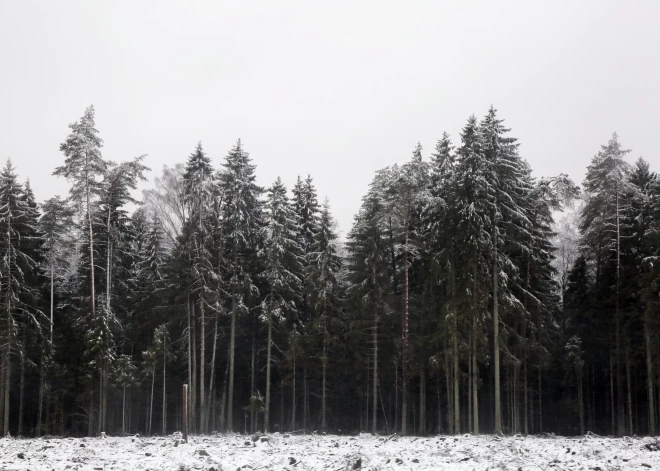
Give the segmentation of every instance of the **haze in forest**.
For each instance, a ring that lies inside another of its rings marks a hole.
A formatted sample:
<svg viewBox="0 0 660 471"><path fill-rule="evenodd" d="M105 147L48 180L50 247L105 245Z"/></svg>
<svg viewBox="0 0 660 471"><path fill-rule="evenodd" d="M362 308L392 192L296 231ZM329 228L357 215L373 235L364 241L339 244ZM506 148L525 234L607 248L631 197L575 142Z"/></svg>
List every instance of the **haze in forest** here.
<svg viewBox="0 0 660 471"><path fill-rule="evenodd" d="M458 143L460 130L470 113L480 116L493 103L521 142L520 151L540 177L566 172L579 184L591 158L615 130L631 153L629 162L641 155L654 162L653 144L660 105L660 62L654 59L660 39L657 23L660 7L657 1L505 2L282 2L69 2L1 1L0 6L0 127L3 131L1 161L11 157L20 175L29 175L38 200L68 192L66 182L51 175L63 159L58 146L83 109L94 103L106 158L120 162L145 153L151 180L163 166L185 161L200 140L217 167L239 137L257 165L259 184L269 186L279 174L290 189L298 175L312 174L320 197L328 196L343 234L347 233L375 169L407 161L419 140L427 158L444 130Z"/></svg>

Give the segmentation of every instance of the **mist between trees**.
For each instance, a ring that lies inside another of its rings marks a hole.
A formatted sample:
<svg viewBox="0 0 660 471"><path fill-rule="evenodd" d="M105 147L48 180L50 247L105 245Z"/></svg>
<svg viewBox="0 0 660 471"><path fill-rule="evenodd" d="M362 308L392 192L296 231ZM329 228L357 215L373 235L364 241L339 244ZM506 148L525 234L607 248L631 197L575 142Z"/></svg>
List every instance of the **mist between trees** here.
<svg viewBox="0 0 660 471"><path fill-rule="evenodd" d="M404 434L471 433L655 434L657 424L660 291L660 180L643 159L631 165L616 134L595 152L581 188L564 175L535 177L502 119L492 107L483 118L469 117L454 144L446 132L426 158L418 144L405 164L377 170L346 240L339 240L328 201L320 205L311 175L299 178L290 193L279 178L267 189L255 184L256 169L240 139L223 159L210 159L199 143L183 163L162 169L140 202L131 196L148 171L141 156L121 164L105 160L92 106L71 127L61 146L62 159L54 174L70 183L69 195L37 203L28 182L18 177L9 161L0 174L0 426L1 435L167 434L182 429L181 384L189 384L189 426L192 433L272 431Z"/></svg>

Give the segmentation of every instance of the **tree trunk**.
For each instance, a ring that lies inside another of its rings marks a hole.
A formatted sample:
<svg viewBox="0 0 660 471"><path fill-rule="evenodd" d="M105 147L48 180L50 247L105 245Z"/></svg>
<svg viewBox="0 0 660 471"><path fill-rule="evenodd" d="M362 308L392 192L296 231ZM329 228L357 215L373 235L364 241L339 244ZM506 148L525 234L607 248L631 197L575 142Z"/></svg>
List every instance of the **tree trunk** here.
<svg viewBox="0 0 660 471"><path fill-rule="evenodd" d="M327 367L328 363L327 342L328 333L327 332L327 319L324 306L323 329L323 340L322 363L322 423L321 428L324 433L326 430L327 424L326 420L327 398Z"/></svg>
<svg viewBox="0 0 660 471"><path fill-rule="evenodd" d="M214 404L213 397L214 384L215 372L216 354L217 342L218 320L218 315L217 310L215 314L213 345L212 350L211 369L210 374L208 391L207 404ZM215 418L215 414L207 414L207 418L205 420L205 429L208 433L208 425L209 415ZM211 426L215 427L214 422Z"/></svg>
<svg viewBox="0 0 660 471"><path fill-rule="evenodd" d="M478 436L479 432L479 417L478 394L478 374L477 351L476 342L477 338L476 333L476 316L473 316L473 322L472 363L472 391L473 413L473 433Z"/></svg>
<svg viewBox="0 0 660 471"><path fill-rule="evenodd" d="M255 334L256 326L253 325L252 334L251 362L251 366L250 375L251 379L250 392L250 396L251 398L255 396L255 361L256 357L255 338ZM251 433L255 433L255 415L254 411L252 407L250 407L250 429Z"/></svg>
<svg viewBox="0 0 660 471"><path fill-rule="evenodd" d="M39 381L38 404L38 411L36 429L36 436L39 437L41 436L41 432L43 419L43 403L44 399L45 377L45 370L44 366L45 360L44 349L42 345L39 375Z"/></svg>
<svg viewBox="0 0 660 471"><path fill-rule="evenodd" d="M188 382L190 386L190 392L187 399L188 403L188 409L189 413L187 419L188 430L192 430L190 426L192 422L191 417L194 416L193 409L194 411L194 404L191 399L194 395L194 388L193 373L194 369L193 364L193 345L192 338L193 334L192 327L192 315L190 303L190 297L188 293L186 300L188 323Z"/></svg>
<svg viewBox="0 0 660 471"><path fill-rule="evenodd" d="M192 381L191 394L192 408L190 412L191 416L189 419L193 433L197 431L198 419L197 406L198 384L197 339L197 324L195 314L195 303L191 301L192 321Z"/></svg>
<svg viewBox="0 0 660 471"><path fill-rule="evenodd" d="M125 425L126 419L126 387L124 384L123 388L122 399L122 435L126 435L126 429Z"/></svg>
<svg viewBox="0 0 660 471"><path fill-rule="evenodd" d="M617 397L617 435L622 436L625 432L624 395L624 387L622 377L621 329L620 308L620 221L619 194L617 189L615 197L616 203L616 274L615 293L616 297L615 308L615 327L616 349L616 375Z"/></svg>
<svg viewBox="0 0 660 471"><path fill-rule="evenodd" d="M236 310L236 294L234 293L232 305L230 341L229 370L228 402L227 409L227 428L229 432L233 432L233 403L234 381L235 350L236 320L237 315Z"/></svg>
<svg viewBox="0 0 660 471"><path fill-rule="evenodd" d="M543 396L542 391L542 384L541 369L539 364L538 374L539 404L539 432L543 432L543 417L542 396Z"/></svg>
<svg viewBox="0 0 660 471"><path fill-rule="evenodd" d="M426 435L426 372L425 365L421 365L420 370L420 399L419 403L420 407L419 414L419 427L418 425L419 434L423 436Z"/></svg>
<svg viewBox="0 0 660 471"><path fill-rule="evenodd" d="M167 405L166 396L166 367L167 351L167 347L166 343L167 337L165 334L163 337L163 372L162 409L162 433L164 437L166 434L166 422L167 418L166 413L166 403ZM202 384L203 382L203 376L202 378Z"/></svg>
<svg viewBox="0 0 660 471"><path fill-rule="evenodd" d="M616 425L615 403L614 386L614 362L612 353L610 351L610 388L611 410L612 430L612 434L616 436L616 430L617 432Z"/></svg>
<svg viewBox="0 0 660 471"><path fill-rule="evenodd" d="M653 362L651 340L651 336L648 315L646 315L644 326L644 330L646 353L647 385L648 411L648 419L649 435L655 436L656 432L654 396L654 383Z"/></svg>
<svg viewBox="0 0 660 471"><path fill-rule="evenodd" d="M291 426L290 430L293 431L295 430L296 412L296 357L294 352L293 362L292 383L292 407Z"/></svg>
<svg viewBox="0 0 660 471"><path fill-rule="evenodd" d="M151 435L152 426L153 412L154 393L155 377L155 361L152 370L152 376L151 395L149 412L148 431L148 435Z"/></svg>
<svg viewBox="0 0 660 471"><path fill-rule="evenodd" d="M205 371L206 367L205 358L205 309L203 295L200 295L200 368L199 366L200 374L200 378L199 382L200 394L199 398L200 402L200 416L199 421L200 433L206 433L206 428L205 430L207 411L206 412L205 381Z"/></svg>
<svg viewBox="0 0 660 471"><path fill-rule="evenodd" d="M407 354L408 344L409 301L409 284L408 261L409 256L408 252L409 236L409 218L410 208L408 207L406 211L405 224L405 234L404 257L403 263L404 267L404 286L403 309L402 342L402 400L401 423L401 434L405 436L407 432L408 378L408 370L407 366L408 360Z"/></svg>
<svg viewBox="0 0 660 471"><path fill-rule="evenodd" d="M25 379L25 358L26 354L25 347L25 335L23 335L23 344L21 347L20 374L19 399L19 409L18 424L18 428L17 432L18 436L23 436L23 417L24 413Z"/></svg>
<svg viewBox="0 0 660 471"><path fill-rule="evenodd" d="M494 376L495 388L494 392L495 400L495 405L494 430L496 434L502 434L502 429L501 403L500 392L500 369L499 346L499 323L498 300L498 264L497 260L498 256L497 239L497 226L495 225L493 232L493 324L494 372Z"/></svg>
<svg viewBox="0 0 660 471"><path fill-rule="evenodd" d="M264 432L268 433L270 429L270 415L271 393L271 376L272 342L272 328L273 320L269 309L268 316L268 326L267 349L266 379L266 395L265 400L264 423Z"/></svg>
<svg viewBox="0 0 660 471"><path fill-rule="evenodd" d="M377 433L377 411L378 377L378 314L376 310L374 316L373 339L373 388L372 423L372 432L375 436Z"/></svg>
<svg viewBox="0 0 660 471"><path fill-rule="evenodd" d="M630 364L629 349L630 348L626 347L626 365L627 387L627 395L628 417L628 435L631 436L633 435L633 423L632 404L631 381Z"/></svg>
<svg viewBox="0 0 660 471"><path fill-rule="evenodd" d="M305 362L303 370L303 429L307 434L307 424L309 411L308 396L307 373L307 366Z"/></svg>

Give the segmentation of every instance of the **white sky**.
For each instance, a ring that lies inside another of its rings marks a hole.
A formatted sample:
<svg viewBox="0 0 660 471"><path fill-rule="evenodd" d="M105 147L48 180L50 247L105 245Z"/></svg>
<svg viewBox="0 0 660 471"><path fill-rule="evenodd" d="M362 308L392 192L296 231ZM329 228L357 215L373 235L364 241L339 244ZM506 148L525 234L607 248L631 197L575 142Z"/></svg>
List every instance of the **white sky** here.
<svg viewBox="0 0 660 471"><path fill-rule="evenodd" d="M660 134L660 1L411 1L153 1L46 1L0 0L0 159L11 157L21 177L30 177L38 199L68 192L65 181L50 174L63 160L58 147L68 134L68 124L78 119L89 104L94 104L106 158L120 162L146 152L153 176L165 164L184 162L200 139L216 167L239 136L257 167L259 183L267 187L280 174L290 189L298 174L312 174L321 198L328 196L344 235L376 169L408 159L417 140L422 142L427 157L444 130L455 140L470 113L483 116L492 102L521 142L521 152L539 176L566 172L580 183L589 160L616 130L624 146L633 149L631 161L642 155L660 170L657 138Z"/></svg>

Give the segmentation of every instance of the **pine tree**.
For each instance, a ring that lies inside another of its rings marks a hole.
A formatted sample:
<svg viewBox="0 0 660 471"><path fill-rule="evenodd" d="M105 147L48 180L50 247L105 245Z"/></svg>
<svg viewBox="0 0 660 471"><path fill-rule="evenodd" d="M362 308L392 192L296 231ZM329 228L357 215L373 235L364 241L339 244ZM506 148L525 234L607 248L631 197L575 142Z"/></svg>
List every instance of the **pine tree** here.
<svg viewBox="0 0 660 471"><path fill-rule="evenodd" d="M89 298L91 317L95 317L94 249L93 226L93 208L94 202L100 190L100 180L105 173L108 165L103 159L101 153L102 142L95 127L94 114L94 107L90 106L86 110L82 118L77 122L70 124L71 132L65 141L60 146L60 150L65 156L65 163L54 171L54 175L65 177L71 183L70 194L70 199L81 207L86 221L88 237L90 289Z"/></svg>

